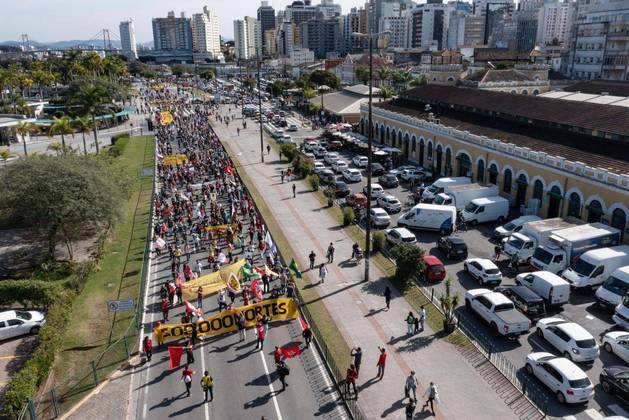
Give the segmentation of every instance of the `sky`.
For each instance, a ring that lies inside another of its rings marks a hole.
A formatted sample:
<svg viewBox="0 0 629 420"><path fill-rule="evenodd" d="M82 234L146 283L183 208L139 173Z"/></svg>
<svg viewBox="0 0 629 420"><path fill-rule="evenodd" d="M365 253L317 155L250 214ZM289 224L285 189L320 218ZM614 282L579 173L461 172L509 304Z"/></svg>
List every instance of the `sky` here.
<svg viewBox="0 0 629 420"><path fill-rule="evenodd" d="M77 39L91 39L104 28L109 29L112 39L119 40L119 21L134 18L137 43L152 42L151 18L156 17L165 17L170 10L174 10L178 16L183 10L189 18L194 13L201 13L205 4L219 16L221 35L227 38L233 38L233 20L242 19L245 15L256 16L260 1L256 0L101 0L0 0L0 41L19 40L22 34L28 34L32 41L47 42ZM364 4L366 0L335 0L342 8L344 14L352 7L357 7ZM282 9L293 0L270 0L269 4L277 9ZM319 4L321 0L313 0L313 4Z"/></svg>

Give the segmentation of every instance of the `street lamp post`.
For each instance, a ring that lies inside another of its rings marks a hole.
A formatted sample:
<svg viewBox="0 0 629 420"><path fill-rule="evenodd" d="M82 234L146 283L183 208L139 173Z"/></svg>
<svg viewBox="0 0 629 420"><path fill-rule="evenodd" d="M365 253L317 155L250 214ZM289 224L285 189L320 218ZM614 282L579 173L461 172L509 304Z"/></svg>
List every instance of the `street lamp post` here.
<svg viewBox="0 0 629 420"><path fill-rule="evenodd" d="M261 162L264 163L264 157L263 134L262 111L262 102L261 91L260 78L261 80L260 71L260 59L259 54L256 58L257 64L257 87L258 91L259 113L259 118L260 138L260 142Z"/></svg>

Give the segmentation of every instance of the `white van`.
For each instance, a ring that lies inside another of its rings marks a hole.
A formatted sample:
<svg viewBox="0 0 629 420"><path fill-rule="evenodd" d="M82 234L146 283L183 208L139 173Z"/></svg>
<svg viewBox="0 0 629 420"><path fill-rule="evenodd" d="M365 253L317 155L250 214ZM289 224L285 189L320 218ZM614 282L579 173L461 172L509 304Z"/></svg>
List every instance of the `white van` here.
<svg viewBox="0 0 629 420"><path fill-rule="evenodd" d="M594 288L600 285L617 269L624 266L629 265L629 245L621 245L619 246L594 249L586 252L581 255L562 273L562 277L568 281L573 288Z"/></svg>
<svg viewBox="0 0 629 420"><path fill-rule="evenodd" d="M610 275L596 292L596 298L599 303L604 306L612 309L621 303L623 298L629 291L629 265L617 269Z"/></svg>
<svg viewBox="0 0 629 420"><path fill-rule="evenodd" d="M422 203L415 205L411 210L399 217L398 226L414 229L434 230L439 232L443 235L452 233L455 229L456 213L456 206L446 206L431 204Z"/></svg>
<svg viewBox="0 0 629 420"><path fill-rule="evenodd" d="M505 238L509 237L512 233L516 233L520 231L523 227L525 223L530 222L541 220L540 216L532 215L524 215L526 216L521 216L509 222L502 226L496 227L493 232L493 237L498 239Z"/></svg>
<svg viewBox="0 0 629 420"><path fill-rule="evenodd" d="M493 196L495 197L480 198L472 200L461 213L461 218L467 223L474 225L478 223L491 222L496 221L503 222L507 218L509 211L509 200L499 196Z"/></svg>
<svg viewBox="0 0 629 420"><path fill-rule="evenodd" d="M468 177L445 177L437 180L422 192L422 199L428 201L433 201L437 194L445 192L445 187L451 187L457 185L462 185L471 183L471 179Z"/></svg>
<svg viewBox="0 0 629 420"><path fill-rule="evenodd" d="M535 272L518 274L515 281L517 285L522 285L528 288L544 299L549 306L560 306L569 302L570 294L570 284L559 276L550 272L544 271L537 271Z"/></svg>
<svg viewBox="0 0 629 420"><path fill-rule="evenodd" d="M620 327L625 330L629 330L629 293L623 297L622 303L618 305L615 309L615 313L612 317L613 321Z"/></svg>

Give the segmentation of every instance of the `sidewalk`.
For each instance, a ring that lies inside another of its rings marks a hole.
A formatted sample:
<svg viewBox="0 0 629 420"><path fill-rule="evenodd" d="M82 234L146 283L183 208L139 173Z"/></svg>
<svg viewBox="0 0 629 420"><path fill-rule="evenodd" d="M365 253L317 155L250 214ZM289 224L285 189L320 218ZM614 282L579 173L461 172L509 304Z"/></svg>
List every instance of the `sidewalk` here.
<svg viewBox="0 0 629 420"><path fill-rule="evenodd" d="M280 183L279 170L287 167L286 161L280 164L274 150L265 158L266 164L259 163L259 132L253 129L241 130L240 136L236 135L236 123L232 123L228 131L222 124L214 124L216 134L237 154L238 170L247 173L266 202L284 235L292 241L292 251L297 257L299 266L304 269L309 266L307 257L312 249L317 254L317 263L324 261L328 244L333 241L335 249L335 263L327 265L329 272L325 284L316 286L323 301L349 346L363 348L363 361L358 382L360 406L367 418L404 418L403 390L406 376L413 369L420 384L417 390L419 399L416 418L428 417L428 411L421 413L422 395L431 380L438 385L441 404L435 406L438 419L514 419L519 417L500 399L500 389L493 389L474 370L454 346L440 339L428 326L423 333L407 337L405 319L411 307L392 286L393 296L390 311L384 310L383 290L389 283L380 269L371 263L370 283L362 283L364 265L343 266L343 261L349 258L352 242L315 197L309 193L310 187L304 182L297 182L297 199L293 199L292 183ZM380 382L376 377L377 346L385 346L388 354L385 376ZM313 284L318 282L317 271L303 273Z"/></svg>

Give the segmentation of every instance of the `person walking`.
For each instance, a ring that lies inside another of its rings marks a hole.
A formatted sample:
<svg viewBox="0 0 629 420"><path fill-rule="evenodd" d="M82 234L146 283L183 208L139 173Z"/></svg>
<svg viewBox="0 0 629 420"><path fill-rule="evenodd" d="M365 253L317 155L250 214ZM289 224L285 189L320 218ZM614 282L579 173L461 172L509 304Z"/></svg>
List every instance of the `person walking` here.
<svg viewBox="0 0 629 420"><path fill-rule="evenodd" d="M276 366L276 371L282 384L282 390L280 391L284 391L287 385L286 381L286 377L290 374L290 371L288 367L284 361L280 361Z"/></svg>
<svg viewBox="0 0 629 420"><path fill-rule="evenodd" d="M331 241L327 249L327 262L329 263L333 263L334 257L334 250L335 250L332 242Z"/></svg>
<svg viewBox="0 0 629 420"><path fill-rule="evenodd" d="M519 272L519 256L518 252L515 252L511 257L510 261L510 265L513 270L517 272L515 273Z"/></svg>
<svg viewBox="0 0 629 420"><path fill-rule="evenodd" d="M325 282L325 278L327 274L327 269L323 263L321 263L319 268L319 272L320 284L322 284Z"/></svg>
<svg viewBox="0 0 629 420"><path fill-rule="evenodd" d="M190 369L189 365L186 364L183 371L182 372L182 377L181 377L186 387L187 397L189 397L191 389L192 377L194 373L192 369Z"/></svg>
<svg viewBox="0 0 629 420"><path fill-rule="evenodd" d="M418 325L416 326L415 333L422 332L424 331L426 316L425 306L421 306L418 315ZM418 330L417 326L418 328L419 326L419 332Z"/></svg>
<svg viewBox="0 0 629 420"><path fill-rule="evenodd" d="M193 348L191 344L190 344L185 347L186 358L187 360L187 365L190 365L194 363L194 357Z"/></svg>
<svg viewBox="0 0 629 420"><path fill-rule="evenodd" d="M416 407L416 404L417 400L412 398L410 398L405 408L405 412L406 418L408 420L412 420L413 418Z"/></svg>
<svg viewBox="0 0 629 420"><path fill-rule="evenodd" d="M407 324L407 333L408 335L412 335L414 330L415 318L412 313L412 312L409 311L409 312L406 319L405 320Z"/></svg>
<svg viewBox="0 0 629 420"><path fill-rule="evenodd" d="M296 198L296 186L294 183L292 186L293 196L293 198Z"/></svg>
<svg viewBox="0 0 629 420"><path fill-rule="evenodd" d="M502 249L500 245L496 245L494 248L494 256L493 260L496 261L497 261L500 259L502 251Z"/></svg>
<svg viewBox="0 0 629 420"><path fill-rule="evenodd" d="M386 360L387 355L386 350L385 348L378 347L380 353L377 364L378 370L378 374L377 376L380 381L383 378L385 370Z"/></svg>
<svg viewBox="0 0 629 420"><path fill-rule="evenodd" d="M285 175L284 170L281 170L280 174L281 178L281 182L282 184L284 183L284 179ZM281 160L281 155L280 158Z"/></svg>
<svg viewBox="0 0 629 420"><path fill-rule="evenodd" d="M435 382L430 382L429 386L426 390L423 396L428 398L422 407L422 412L425 406L426 407L430 406L431 411L433 415L435 415L434 406L434 404L435 400L438 404L439 400L439 399L437 387L434 383Z"/></svg>
<svg viewBox="0 0 629 420"><path fill-rule="evenodd" d="M354 363L352 364L356 367L356 372L359 373L361 364L362 362L362 351L361 347L356 347L358 348L353 348L350 353L350 354L353 358Z"/></svg>
<svg viewBox="0 0 629 420"><path fill-rule="evenodd" d="M197 307L200 309L202 309L203 301L203 290L202 286L199 286L197 289Z"/></svg>
<svg viewBox="0 0 629 420"><path fill-rule="evenodd" d="M161 307L163 318L163 322L167 322L168 321L169 307L170 309L169 300L166 298L161 300Z"/></svg>
<svg viewBox="0 0 629 420"><path fill-rule="evenodd" d="M417 398L416 391L418 383L416 378L415 375L415 371L411 371L409 375L406 379L405 388L405 397L410 398L410 394L412 390L413 395L412 399L416 400Z"/></svg>
<svg viewBox="0 0 629 420"><path fill-rule="evenodd" d="M391 296L391 290L389 286L386 286L384 292L385 301L386 305L386 308L387 312L390 308Z"/></svg>
<svg viewBox="0 0 629 420"><path fill-rule="evenodd" d="M311 252L309 255L310 266L308 267L312 270L313 268L314 270L315 264L316 255L313 250L311 250Z"/></svg>
<svg viewBox="0 0 629 420"><path fill-rule="evenodd" d="M347 369L346 376L345 392L348 396L350 392L350 384L353 388L356 400L358 397L358 393L356 387L356 380L358 377L358 373L354 365L353 364Z"/></svg>
<svg viewBox="0 0 629 420"><path fill-rule="evenodd" d="M307 323L302 332L302 337L304 338L305 344L305 349L308 349L311 341L312 339L312 331L309 326Z"/></svg>
<svg viewBox="0 0 629 420"><path fill-rule="evenodd" d="M152 357L152 351L153 345L152 341L148 335L144 337L143 342L143 350L146 356L147 361L150 362Z"/></svg>
<svg viewBox="0 0 629 420"><path fill-rule="evenodd" d="M226 294L224 289L221 289L218 294L217 301L218 299L218 309L220 313L223 309L223 308L227 309L228 307L228 305L226 303Z"/></svg>
<svg viewBox="0 0 629 420"><path fill-rule="evenodd" d="M210 397L210 403L213 399L213 378L210 376L208 371L205 371L203 376L201 379L200 383L204 393L204 402L208 402L208 393Z"/></svg>
<svg viewBox="0 0 629 420"><path fill-rule="evenodd" d="M263 324L260 322L257 323L256 330L257 338L256 349L263 350L263 346L266 334L266 331Z"/></svg>
<svg viewBox="0 0 629 420"><path fill-rule="evenodd" d="M266 146L267 151L267 155L269 155L271 150L271 146L267 144L267 148Z"/></svg>
<svg viewBox="0 0 629 420"><path fill-rule="evenodd" d="M241 311L237 316L237 325L239 333L239 342L245 341L246 337L246 320L244 315Z"/></svg>

